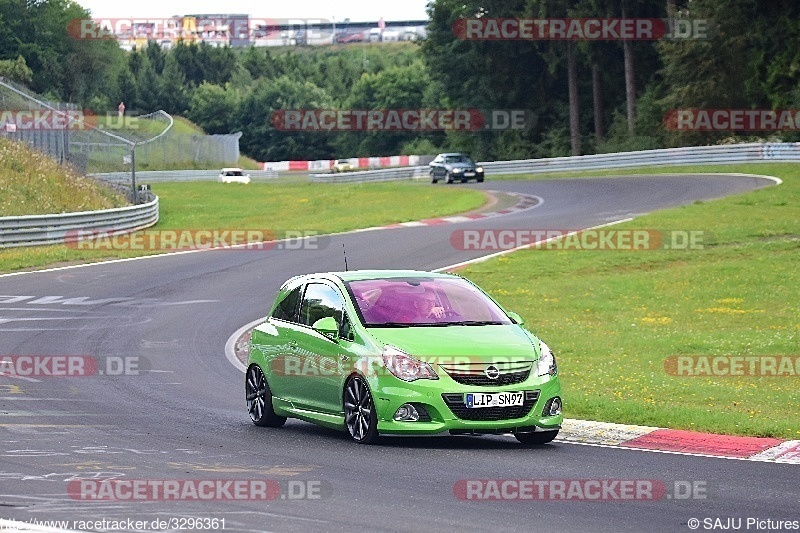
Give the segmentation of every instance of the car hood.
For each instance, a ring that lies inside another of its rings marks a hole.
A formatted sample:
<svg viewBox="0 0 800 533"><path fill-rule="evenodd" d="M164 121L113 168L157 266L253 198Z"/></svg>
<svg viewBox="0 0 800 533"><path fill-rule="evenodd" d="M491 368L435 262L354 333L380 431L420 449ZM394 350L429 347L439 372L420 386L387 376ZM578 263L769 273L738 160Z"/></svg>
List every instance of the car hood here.
<svg viewBox="0 0 800 533"><path fill-rule="evenodd" d="M405 328L369 328L369 332L379 345L390 344L414 356L426 359L430 357L467 357L474 362L491 362L493 357L505 358L510 357L533 360L538 357L531 338L518 324L509 325L409 327Z"/></svg>

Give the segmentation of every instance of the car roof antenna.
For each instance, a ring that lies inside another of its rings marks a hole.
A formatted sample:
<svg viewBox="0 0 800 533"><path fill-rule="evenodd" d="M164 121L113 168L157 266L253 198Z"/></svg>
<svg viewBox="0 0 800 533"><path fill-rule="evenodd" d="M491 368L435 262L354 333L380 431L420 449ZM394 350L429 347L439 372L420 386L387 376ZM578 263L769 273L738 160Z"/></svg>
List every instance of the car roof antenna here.
<svg viewBox="0 0 800 533"><path fill-rule="evenodd" d="M344 259L345 269L346 273L348 271L348 267L346 255L346 250L344 242L342 243Z"/></svg>

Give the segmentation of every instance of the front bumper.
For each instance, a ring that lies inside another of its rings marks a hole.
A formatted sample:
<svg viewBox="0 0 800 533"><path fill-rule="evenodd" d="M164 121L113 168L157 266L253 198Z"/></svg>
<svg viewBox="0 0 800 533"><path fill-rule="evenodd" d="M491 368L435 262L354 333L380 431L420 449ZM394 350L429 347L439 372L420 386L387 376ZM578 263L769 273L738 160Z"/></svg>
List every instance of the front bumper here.
<svg viewBox="0 0 800 533"><path fill-rule="evenodd" d="M446 432L462 434L488 434L559 430L563 420L563 414L551 416L544 413L553 398L561 396L560 382L556 376L546 381L540 382L529 380L519 384L491 388L458 385L449 380L442 384L439 380L420 380L407 384L395 379L392 383L384 384L381 378L371 385L378 421L378 432L382 434L431 435ZM466 409L458 398L469 392L507 392L526 391L525 404L520 407L501 407ZM411 403L423 415L419 421L409 422L393 420L393 415L402 404Z"/></svg>

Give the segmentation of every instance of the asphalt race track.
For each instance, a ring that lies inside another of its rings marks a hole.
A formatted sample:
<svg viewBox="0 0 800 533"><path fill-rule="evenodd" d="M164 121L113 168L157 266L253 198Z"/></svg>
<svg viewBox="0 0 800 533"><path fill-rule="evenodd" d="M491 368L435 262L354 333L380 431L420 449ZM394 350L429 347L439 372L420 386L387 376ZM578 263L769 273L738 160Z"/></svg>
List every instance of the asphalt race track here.
<svg viewBox="0 0 800 533"><path fill-rule="evenodd" d="M277 288L288 277L301 273L343 269L342 243L346 244L349 268L411 268L434 270L488 253L454 249L449 238L457 229L573 229L591 227L665 208L771 186L773 182L748 176L703 176L658 176L546 181L490 181L473 187L537 195L545 201L535 208L505 216L455 224L348 233L321 240L320 250L223 250L172 255L0 277L0 356L37 355L86 356L99 364L92 376L0 376L0 517L13 520L164 521L164 528L148 525L137 530L179 530L178 518L222 519L227 531L519 531L688 531L690 518L719 520L742 519L741 529L746 531L747 519L797 520L800 497L797 466L558 443L527 450L510 437L385 438L378 446L358 446L342 433L291 420L281 429L256 428L249 420L244 403L244 375L224 357L224 344L239 327L265 315ZM656 498L579 500L476 501L459 499L465 480L650 480L666 491ZM251 500L232 498L224 489L208 501L184 492L180 500L156 496L98 502L107 479L178 482L182 490L208 480L247 488ZM307 227L315 228L312 213Z"/></svg>

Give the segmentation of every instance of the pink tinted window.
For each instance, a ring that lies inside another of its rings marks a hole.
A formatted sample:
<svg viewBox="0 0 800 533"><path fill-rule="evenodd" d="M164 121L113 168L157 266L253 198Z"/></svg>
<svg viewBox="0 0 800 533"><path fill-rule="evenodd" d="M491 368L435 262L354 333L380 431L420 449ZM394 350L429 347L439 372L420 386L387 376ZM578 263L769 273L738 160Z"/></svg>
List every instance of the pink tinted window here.
<svg viewBox="0 0 800 533"><path fill-rule="evenodd" d="M459 278L389 278L355 281L348 283L367 326L466 325L512 324L512 322L498 306L481 291L470 283Z"/></svg>

